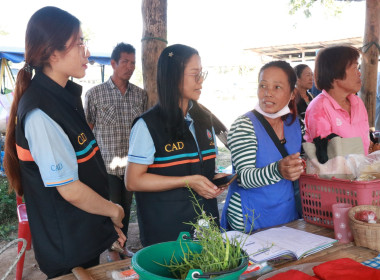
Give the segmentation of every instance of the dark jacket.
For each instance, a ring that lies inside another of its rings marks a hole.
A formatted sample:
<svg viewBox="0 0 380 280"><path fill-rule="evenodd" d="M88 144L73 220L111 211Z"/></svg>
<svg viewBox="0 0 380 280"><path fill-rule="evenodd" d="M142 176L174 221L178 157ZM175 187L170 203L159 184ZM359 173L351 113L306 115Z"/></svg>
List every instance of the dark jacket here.
<svg viewBox="0 0 380 280"><path fill-rule="evenodd" d="M61 127L67 135L77 155L79 180L91 188L104 198L108 199L107 178L106 170L93 134L86 122L80 97L81 93L81 86L69 81L64 89L42 73L37 73L30 86L21 98L18 108L16 130L16 139L17 149L21 171L22 183L36 259L42 271L49 276L74 267L91 260L99 255L118 238L110 218L103 216L90 214L74 206L62 198L55 187L45 187L37 165L30 154L28 142L24 133L24 123L26 114L36 108L41 109Z"/></svg>
<svg viewBox="0 0 380 280"><path fill-rule="evenodd" d="M142 116L147 125L155 146L156 152L154 156L154 163L148 167L148 173L169 176L183 176L199 174L204 176L211 180L214 176L215 172L215 160L216 154L211 120L206 113L199 108L194 101L193 108L189 111L194 121L195 132L199 147L199 154L196 143L186 123L182 124L187 128L183 130L183 135L175 139L168 132L165 121L160 113L158 105L154 107ZM196 222L197 214L194 210L191 194L186 187L186 183L184 180L184 187L167 191L159 192L135 192L136 199L141 241L144 246L146 246L156 243L176 240L181 231L193 232L194 228L184 223L189 222ZM219 217L216 199L205 199L196 194L197 199L198 199L206 212L214 217L219 221Z"/></svg>

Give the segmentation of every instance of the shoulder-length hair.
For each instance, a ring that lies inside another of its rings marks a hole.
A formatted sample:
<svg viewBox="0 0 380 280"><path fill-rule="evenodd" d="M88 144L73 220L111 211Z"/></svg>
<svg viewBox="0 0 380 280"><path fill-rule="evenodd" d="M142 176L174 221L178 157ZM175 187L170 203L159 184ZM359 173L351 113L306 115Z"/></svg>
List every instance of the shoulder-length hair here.
<svg viewBox="0 0 380 280"><path fill-rule="evenodd" d="M355 48L348 46L333 46L320 50L317 55L315 63L315 70L314 75L316 87L320 90L328 91L333 88L333 81L336 79L345 79L346 74L346 70L348 66L357 61L360 55L359 51Z"/></svg>
<svg viewBox="0 0 380 280"><path fill-rule="evenodd" d="M49 59L55 50L63 51L72 47L77 43L73 39L70 46L65 45L69 39L78 35L80 30L80 23L78 19L69 13L56 7L44 7L33 14L28 23L26 31L25 46L25 67L19 71L17 76L14 94L14 99L12 103L7 129L5 145L4 165L6 174L10 184L10 191L14 190L20 197L23 193L21 182L20 168L16 148L15 133L15 129L17 110L20 99L31 83L32 75L32 69L37 72L42 70L45 66L49 65Z"/></svg>

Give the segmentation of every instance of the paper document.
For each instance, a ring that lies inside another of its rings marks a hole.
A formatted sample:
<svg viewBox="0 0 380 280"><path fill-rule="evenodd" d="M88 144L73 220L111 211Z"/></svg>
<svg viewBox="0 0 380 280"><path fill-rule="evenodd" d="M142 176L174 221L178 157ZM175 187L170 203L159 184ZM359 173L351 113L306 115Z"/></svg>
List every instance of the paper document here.
<svg viewBox="0 0 380 280"><path fill-rule="evenodd" d="M280 258L283 259L299 259L305 256L315 253L331 246L337 240L330 238L294 229L289 227L284 226L277 228L273 228L255 233L251 235L249 235L236 231L229 231L226 233L229 240L236 238L244 244L243 248L247 253L252 261L260 263L261 262Z"/></svg>

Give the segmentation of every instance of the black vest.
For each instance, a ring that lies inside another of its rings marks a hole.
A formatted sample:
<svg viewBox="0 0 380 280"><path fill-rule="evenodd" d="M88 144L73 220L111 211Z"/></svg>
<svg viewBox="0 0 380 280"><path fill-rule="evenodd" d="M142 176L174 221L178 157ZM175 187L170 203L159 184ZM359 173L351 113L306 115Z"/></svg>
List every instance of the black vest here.
<svg viewBox="0 0 380 280"><path fill-rule="evenodd" d="M192 113L202 109L194 102L193 108L189 111L194 121L195 130L200 152L202 156L198 154L196 143L189 129L184 129L184 135L180 139L172 140L168 133L165 132L165 124L159 113L159 108L157 105L141 116L146 123L153 140L155 146L156 152L154 156L154 163L148 167L148 173L169 176L183 176L200 174L211 180L214 176L215 172L215 145L212 132L212 125L210 120L206 118L203 122ZM196 222L197 215L194 210L191 198L191 192L185 187L167 191L159 192L135 192L140 233L140 238L143 246L148 246L156 243L176 240L181 231L187 231L192 233L194 229L190 226L183 223L192 222ZM205 199L194 192L206 212L214 217L219 224L219 216L216 199ZM202 116L209 117L203 110ZM184 180L184 186L187 184Z"/></svg>
<svg viewBox="0 0 380 280"><path fill-rule="evenodd" d="M69 80L65 89L61 87L42 73L37 73L30 86L21 98L17 112L16 139L17 149L21 171L21 178L36 258L42 271L49 276L74 267L91 260L99 255L118 238L110 218L85 212L74 206L63 199L55 187L45 187L41 178L38 167L31 156L28 143L24 133L24 123L26 114L36 108L41 109L61 127L67 135L77 155L79 180L91 188L104 198L108 199L107 178L106 170L93 134L86 122L80 97L82 88Z"/></svg>

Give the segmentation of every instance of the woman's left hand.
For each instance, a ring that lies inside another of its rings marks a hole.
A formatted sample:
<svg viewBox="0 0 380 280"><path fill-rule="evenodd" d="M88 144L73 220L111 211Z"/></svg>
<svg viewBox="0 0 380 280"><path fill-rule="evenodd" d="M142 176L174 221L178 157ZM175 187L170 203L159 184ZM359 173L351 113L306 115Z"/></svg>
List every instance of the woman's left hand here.
<svg viewBox="0 0 380 280"><path fill-rule="evenodd" d="M214 185L209 179L202 175L192 175L184 177L187 186L188 186L197 193L201 196L207 199L211 199L216 197L222 193L224 189L221 189Z"/></svg>
<svg viewBox="0 0 380 280"><path fill-rule="evenodd" d="M279 161L279 171L283 178L292 181L294 181L298 179L302 173L304 169L302 161L303 160L298 157L300 157L300 153L294 153L296 154L289 155Z"/></svg>

